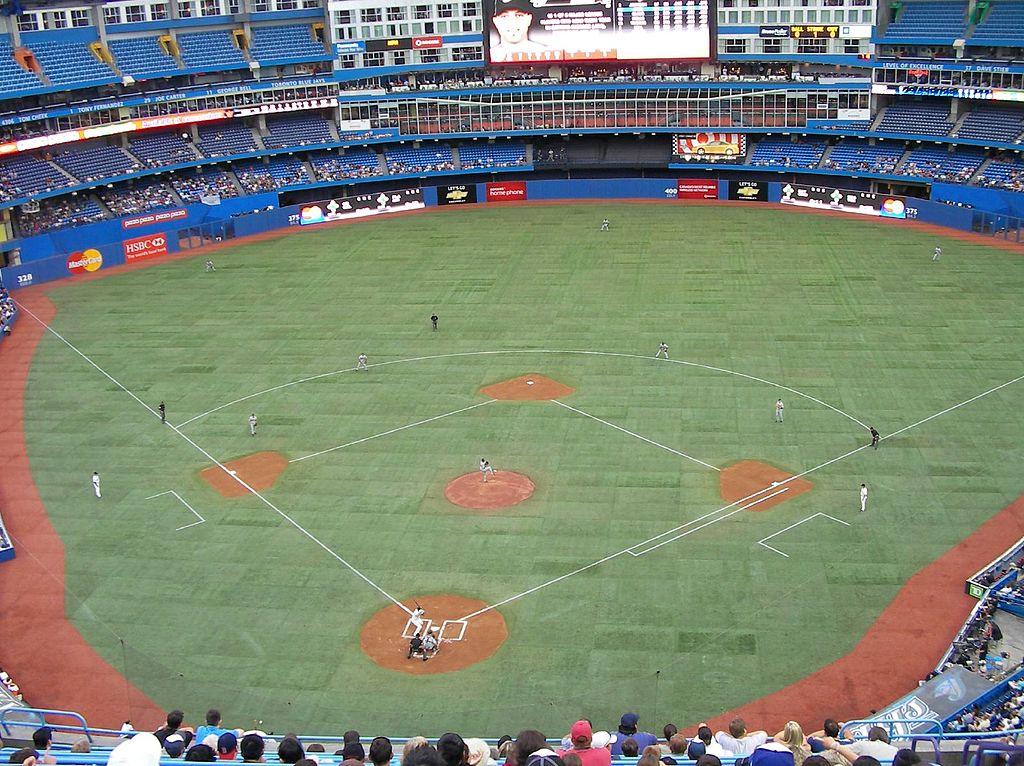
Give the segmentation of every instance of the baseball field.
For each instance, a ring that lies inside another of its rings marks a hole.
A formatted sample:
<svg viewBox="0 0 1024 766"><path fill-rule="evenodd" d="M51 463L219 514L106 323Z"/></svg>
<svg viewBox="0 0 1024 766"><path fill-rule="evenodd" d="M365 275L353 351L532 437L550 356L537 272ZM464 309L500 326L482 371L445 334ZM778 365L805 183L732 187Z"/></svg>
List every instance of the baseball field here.
<svg viewBox="0 0 1024 766"><path fill-rule="evenodd" d="M56 311L32 358L25 394L24 428L32 480L63 548L62 589L66 616L100 657L161 708L182 707L193 720L215 705L229 724L316 733L502 733L530 725L555 735L581 715L608 729L629 709L649 728L710 718L786 687L850 653L913 575L961 543L1023 493L1020 437L1024 429L1024 263L1019 254L901 224L747 206L606 205L465 208L284 234L215 251L216 273L204 272L202 255L35 291L18 323L26 332L47 296ZM892 700L939 657L897 643L867 671L892 685L870 701L836 683L820 716L855 717ZM406 611L419 602L444 633L437 658L406 660ZM963 614L971 603L954 588L937 600L922 596L922 608ZM498 490L515 473L529 480L529 496L510 506ZM451 501L448 484L465 475L479 508ZM484 487L477 466L483 457L498 470ZM17 563L45 542L25 540ZM883 435L878 450L868 447L870 425ZM120 687L97 690L114 701L129 693ZM860 484L869 487L867 511L860 513ZM102 499L93 494L92 471L102 478ZM669 344L669 360L654 358L660 342ZM504 383L508 399L482 391Z"/></svg>

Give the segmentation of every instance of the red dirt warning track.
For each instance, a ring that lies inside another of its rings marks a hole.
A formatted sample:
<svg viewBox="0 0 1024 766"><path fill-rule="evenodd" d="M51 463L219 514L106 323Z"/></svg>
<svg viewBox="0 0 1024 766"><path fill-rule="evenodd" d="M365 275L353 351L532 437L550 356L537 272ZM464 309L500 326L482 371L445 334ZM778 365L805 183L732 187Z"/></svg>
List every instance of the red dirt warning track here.
<svg viewBox="0 0 1024 766"><path fill-rule="evenodd" d="M249 490L235 478L240 479L257 492L270 488L287 467L288 461L281 453L262 451L224 463L224 467L235 472L235 476L231 475L219 466L211 466L201 471L200 476L210 484L217 492L226 497L241 497L249 494Z"/></svg>
<svg viewBox="0 0 1024 766"><path fill-rule="evenodd" d="M493 655L507 638L508 632L504 617L495 609L491 609L467 621L462 639L455 641L442 640L438 654L425 662L421 659L408 659L409 639L402 636L409 614L395 605L391 605L378 612L365 623L360 636L360 645L365 654L380 667L416 675L428 675L457 671L483 661ZM482 601L452 594L436 594L407 600L406 604L411 611L418 602L425 610L425 618L432 620L434 626L441 627L445 620L457 620L486 606ZM461 625L446 625L441 639L450 634L457 635Z"/></svg>
<svg viewBox="0 0 1024 766"><path fill-rule="evenodd" d="M775 467L756 461L749 460L740 462L722 469L720 473L720 491L723 499L732 503L740 503L750 511L761 512L806 492L813 488L812 483L803 479L790 479L793 475ZM773 482L781 486L772 487Z"/></svg>
<svg viewBox="0 0 1024 766"><path fill-rule="evenodd" d="M65 568L64 547L49 519L32 477L24 433L24 396L30 364L46 329L23 311L10 337L0 344L4 402L0 424L0 503L17 558L1 564L0 603L5 617L0 622L0 643L3 647L3 665L19 684L27 701L39 707L77 711L85 715L91 726L117 728L129 717L140 730L150 730L162 723L164 712L92 648L66 617ZM49 325L57 310L38 288L17 290L17 301ZM81 477L82 506L103 502L92 497L88 474Z"/></svg>
<svg viewBox="0 0 1024 766"><path fill-rule="evenodd" d="M445 496L453 504L475 510L495 510L516 505L526 500L533 494L536 485L525 475L509 471L501 470L489 478L487 482L482 482L480 472L465 474L449 482L445 489Z"/></svg>

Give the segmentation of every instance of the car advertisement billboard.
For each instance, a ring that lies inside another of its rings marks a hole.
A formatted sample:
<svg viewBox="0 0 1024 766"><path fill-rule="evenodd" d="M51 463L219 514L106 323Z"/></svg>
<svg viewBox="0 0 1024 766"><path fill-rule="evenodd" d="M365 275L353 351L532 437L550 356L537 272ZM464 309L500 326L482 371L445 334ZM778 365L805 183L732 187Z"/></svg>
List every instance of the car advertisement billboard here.
<svg viewBox="0 0 1024 766"><path fill-rule="evenodd" d="M746 154L746 135L734 132L701 132L692 134L673 135L673 153L676 159L691 162L723 162L727 163L742 162Z"/></svg>

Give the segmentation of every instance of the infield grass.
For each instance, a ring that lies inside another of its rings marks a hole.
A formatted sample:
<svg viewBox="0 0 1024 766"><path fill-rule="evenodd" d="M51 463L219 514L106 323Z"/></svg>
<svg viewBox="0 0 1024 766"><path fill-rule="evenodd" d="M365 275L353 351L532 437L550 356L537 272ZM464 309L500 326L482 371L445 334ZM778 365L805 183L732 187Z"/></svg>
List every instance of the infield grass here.
<svg viewBox="0 0 1024 766"><path fill-rule="evenodd" d="M568 206L459 209L295 233L215 254L217 273L203 273L202 256L54 289L55 330L152 407L163 401L175 425L249 394L320 373L340 372L216 410L181 429L220 461L267 449L297 457L482 402L479 388L530 371L577 388L566 404L718 467L753 458L797 474L863 445L866 431L848 417L766 382L650 358L664 339L673 358L743 373L794 388L888 434L1024 374L1024 261L1014 254L882 223L744 207ZM418 678L380 669L359 650L359 627L388 601L256 498L222 499L197 475L210 461L51 336L39 348L28 389L26 425L34 477L67 552L68 615L102 655L159 703L199 719L208 706L219 707L233 726L259 717L279 732L502 733L533 725L553 735L583 714L607 729L629 708L649 726L697 721L789 684L848 651L909 576L963 538L1021 493L1022 385L1015 384L809 475L815 489L764 513L740 512L641 557L623 555L502 606L511 636L492 659L456 674ZM452 591L493 604L722 507L716 472L548 402L498 402L291 465L264 498L395 598ZM479 457L534 478L534 498L499 514L477 515L449 505L442 495L446 481L474 469ZM850 528L819 518L773 539L787 559L755 542L819 511L846 520ZM171 497L144 499L174 489L203 514L207 523L176 532L195 518ZM860 482L872 487L868 514L857 514ZM91 471L103 475L103 501L91 497ZM773 403L782 395L787 422L773 423ZM369 372L350 372L360 351L369 354ZM257 439L247 433L249 412L261 419Z"/></svg>

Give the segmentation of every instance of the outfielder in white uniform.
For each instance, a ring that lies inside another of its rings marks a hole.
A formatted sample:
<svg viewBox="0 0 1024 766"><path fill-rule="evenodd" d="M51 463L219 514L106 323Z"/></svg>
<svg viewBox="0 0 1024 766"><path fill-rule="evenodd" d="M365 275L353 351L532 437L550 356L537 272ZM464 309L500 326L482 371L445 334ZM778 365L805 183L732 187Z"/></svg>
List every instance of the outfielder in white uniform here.
<svg viewBox="0 0 1024 766"><path fill-rule="evenodd" d="M860 511L862 512L866 511L866 507L868 496L868 489L864 483L862 483L860 489L860 502L861 506Z"/></svg>
<svg viewBox="0 0 1024 766"><path fill-rule="evenodd" d="M669 347L667 343L661 342L659 345L658 350L656 354L656 358L660 358L663 353L665 359L669 359Z"/></svg>
<svg viewBox="0 0 1024 766"><path fill-rule="evenodd" d="M780 423L784 421L784 404L780 397L775 404L775 421Z"/></svg>
<svg viewBox="0 0 1024 766"><path fill-rule="evenodd" d="M92 483L94 490L95 495L97 498L101 498L100 479L99 473L94 471L91 478Z"/></svg>
<svg viewBox="0 0 1024 766"><path fill-rule="evenodd" d="M600 230L602 231L609 231L610 225L609 219L605 218L601 221Z"/></svg>
<svg viewBox="0 0 1024 766"><path fill-rule="evenodd" d="M932 260L935 261L939 260L942 252L941 247L938 246L934 248L933 256Z"/></svg>
<svg viewBox="0 0 1024 766"><path fill-rule="evenodd" d="M258 423L257 416L253 412L248 419L249 428L250 430L251 436L255 437Z"/></svg>
<svg viewBox="0 0 1024 766"><path fill-rule="evenodd" d="M357 370L368 370L367 363L367 354L362 353L357 356Z"/></svg>

